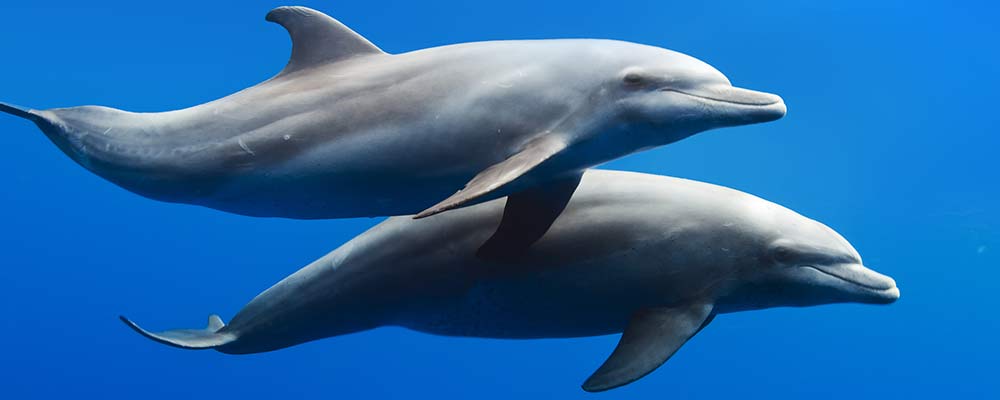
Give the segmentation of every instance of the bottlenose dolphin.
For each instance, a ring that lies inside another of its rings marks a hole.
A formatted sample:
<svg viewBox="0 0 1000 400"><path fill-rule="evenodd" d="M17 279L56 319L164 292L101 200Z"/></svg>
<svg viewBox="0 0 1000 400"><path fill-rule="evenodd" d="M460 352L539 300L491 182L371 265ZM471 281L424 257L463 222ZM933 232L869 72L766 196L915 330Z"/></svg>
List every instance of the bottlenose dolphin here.
<svg viewBox="0 0 1000 400"><path fill-rule="evenodd" d="M305 7L280 7L268 12L266 19L284 26L292 38L292 55L285 68L270 80L221 99L182 110L157 113L136 113L95 106L34 110L0 103L0 110L34 121L60 149L85 168L134 193L162 201L196 204L244 215L311 219L414 214L423 210L419 217L516 193L510 203L510 222L496 240L541 236L572 193L583 169L637 151L667 144L707 129L776 120L786 112L779 96L733 87L722 73L695 58L662 48L611 40L532 40L465 43L390 55L331 17Z"/></svg>
<svg viewBox="0 0 1000 400"><path fill-rule="evenodd" d="M259 294L225 326L219 316L210 316L208 328L152 333L121 317L124 322L144 336L161 343L188 349L215 349L225 353L240 354L270 351L322 338L367 330L381 326L400 326L433 334L497 338L558 338L622 333L620 343L603 365L582 385L586 391L601 391L627 384L655 370L718 314L783 306L805 306L843 302L890 304L900 296L894 280L864 267L857 251L839 234L822 224L768 201L724 187L680 179L634 173L593 170L587 172L571 201L546 234L516 258L499 261L475 256L478 246L501 220L503 204L499 199L419 221L404 217L390 218Z"/></svg>

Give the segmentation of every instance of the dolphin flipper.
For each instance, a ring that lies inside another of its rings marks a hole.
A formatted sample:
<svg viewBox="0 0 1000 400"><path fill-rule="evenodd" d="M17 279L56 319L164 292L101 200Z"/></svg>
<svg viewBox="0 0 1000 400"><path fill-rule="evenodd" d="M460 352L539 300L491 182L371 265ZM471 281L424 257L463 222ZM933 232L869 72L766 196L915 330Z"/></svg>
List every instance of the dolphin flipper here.
<svg viewBox="0 0 1000 400"><path fill-rule="evenodd" d="M466 184L464 188L436 205L421 212L413 218L417 219L428 217L449 210L462 207L510 183L566 148L568 144L563 138L556 135L545 135L529 143L523 150L501 162L493 165L482 171Z"/></svg>
<svg viewBox="0 0 1000 400"><path fill-rule="evenodd" d="M633 316L614 351L598 370L586 380L582 387L585 391L592 392L604 391L628 384L645 376L660 366L668 359L685 343L711 321L713 305L704 303L671 308L642 310Z"/></svg>
<svg viewBox="0 0 1000 400"><path fill-rule="evenodd" d="M515 257L544 235L565 208L580 182L583 173L577 173L570 176L540 185L530 189L510 195L507 198L502 219L497 231L477 250L477 256L488 259L505 259Z"/></svg>
<svg viewBox="0 0 1000 400"><path fill-rule="evenodd" d="M225 325L219 316L214 314L209 317L207 328L203 329L182 329L159 332L150 332L140 327L130 320L123 316L119 317L125 324L143 336L160 343L175 347L187 349L209 349L216 348L236 340L236 336L231 333L225 333L219 332Z"/></svg>

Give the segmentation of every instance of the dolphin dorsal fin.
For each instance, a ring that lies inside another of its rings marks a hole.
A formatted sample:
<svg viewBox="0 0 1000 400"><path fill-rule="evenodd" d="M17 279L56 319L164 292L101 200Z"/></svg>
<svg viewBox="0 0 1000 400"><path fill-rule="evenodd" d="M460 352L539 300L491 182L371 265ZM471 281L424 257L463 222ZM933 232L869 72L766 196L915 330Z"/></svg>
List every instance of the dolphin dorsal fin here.
<svg viewBox="0 0 1000 400"><path fill-rule="evenodd" d="M289 62L279 75L287 74L295 71L335 62L366 54L385 54L382 50L340 22L316 10L299 6L284 6L270 10L265 19L283 26L288 32L292 41L292 52Z"/></svg>

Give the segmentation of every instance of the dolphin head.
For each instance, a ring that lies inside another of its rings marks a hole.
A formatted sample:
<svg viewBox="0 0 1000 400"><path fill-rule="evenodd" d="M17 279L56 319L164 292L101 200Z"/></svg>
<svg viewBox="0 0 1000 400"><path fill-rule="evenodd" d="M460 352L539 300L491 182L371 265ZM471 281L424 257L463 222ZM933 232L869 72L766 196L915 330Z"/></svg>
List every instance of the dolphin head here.
<svg viewBox="0 0 1000 400"><path fill-rule="evenodd" d="M896 301L899 297L900 293L893 279L872 270L864 266L857 252L844 240L841 246L833 246L840 237L830 229L826 241L809 241L782 239L777 240L768 246L766 260L763 260L764 280L776 283L784 289L774 292L772 301L793 306L806 306L833 303L851 302L873 304L887 304Z"/></svg>
<svg viewBox="0 0 1000 400"><path fill-rule="evenodd" d="M840 234L823 224L795 214L796 221L784 221L780 218L770 221L780 223L782 228L770 239L757 242L754 254L755 262L751 262L739 272L727 294L720 300L726 309L741 310L788 306L796 307L838 303L888 304L897 301L900 293L893 279L865 267L858 252Z"/></svg>
<svg viewBox="0 0 1000 400"><path fill-rule="evenodd" d="M785 115L786 107L782 99L777 95L734 87L726 76L708 64L685 54L651 46L633 45L622 51L628 54L619 59L608 85L612 88L609 92L616 93L618 113L621 122L632 130L647 131L659 144L673 142L702 131L715 128L773 121Z"/></svg>

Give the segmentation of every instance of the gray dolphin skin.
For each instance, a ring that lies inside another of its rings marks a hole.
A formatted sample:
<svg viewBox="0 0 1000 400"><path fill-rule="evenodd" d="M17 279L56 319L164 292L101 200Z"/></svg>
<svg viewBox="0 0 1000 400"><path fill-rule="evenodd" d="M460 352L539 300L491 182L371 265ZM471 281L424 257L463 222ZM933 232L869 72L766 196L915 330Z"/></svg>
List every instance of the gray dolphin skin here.
<svg viewBox="0 0 1000 400"><path fill-rule="evenodd" d="M207 328L150 333L122 316L124 322L141 334L160 343L188 349L213 349L234 355L275 350L318 339L387 326L399 326L431 334L495 338L565 338L623 333L616 349L582 386L587 391L603 391L633 382L656 369L718 314L785 306L805 306L847 302L887 304L899 299L899 291L892 279L864 267L857 251L833 229L778 205L732 189L694 181L637 173L591 170L585 174L576 193L549 231L517 258L500 261L476 257L477 248L501 221L504 204L498 200L419 220L401 216L388 219L258 295L226 325L218 316L211 316Z"/></svg>
<svg viewBox="0 0 1000 400"><path fill-rule="evenodd" d="M390 55L331 17L305 7L279 7L265 18L286 28L292 39L292 55L286 67L272 79L221 99L177 111L141 114L96 106L35 110L0 103L0 110L33 121L68 156L92 172L132 192L157 200L195 204L243 215L311 219L415 214L420 217L512 194L510 218L532 223L507 223L511 232L498 239L541 236L575 189L583 169L638 151L671 143L707 129L771 121L784 116L786 108L780 96L733 87L723 74L696 58L665 49L622 41L577 39L500 41L459 44Z"/></svg>

